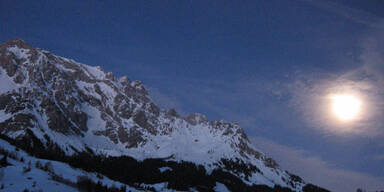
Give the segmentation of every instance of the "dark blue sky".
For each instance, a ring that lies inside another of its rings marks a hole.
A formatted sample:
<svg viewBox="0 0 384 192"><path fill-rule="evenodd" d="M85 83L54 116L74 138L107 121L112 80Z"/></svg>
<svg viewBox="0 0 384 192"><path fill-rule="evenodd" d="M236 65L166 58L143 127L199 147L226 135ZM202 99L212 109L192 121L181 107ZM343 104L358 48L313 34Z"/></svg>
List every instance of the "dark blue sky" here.
<svg viewBox="0 0 384 192"><path fill-rule="evenodd" d="M331 86L323 82L332 81L347 74L360 72L374 61L381 64L381 60L368 54L371 47L370 38L375 42L382 42L380 38L383 34L384 2L377 0L363 1L357 0L319 1L303 0L197 1L193 0L155 1L16 1L1 0L0 5L0 42L16 37L22 38L30 44L89 65L98 65L118 76L126 75L133 80L141 80L150 89L153 99L165 108L175 108L183 114L194 112L206 114L209 119L222 119L238 122L246 131L250 137L261 137L278 145L304 151L302 155L304 159L316 158L321 159L330 170L345 171L371 185L377 181L384 181L384 144L381 123L368 124L378 131L371 134L343 135L324 132L320 120L310 114L321 105L310 99L309 95L316 97L320 89L327 89ZM330 180L335 179L324 176L320 179L305 175L303 177L338 190L342 189L341 184L332 184ZM370 95L364 92L380 103L384 101L382 94ZM282 157L262 148L272 156L283 161L290 157ZM377 107L375 120L368 120L376 122L380 118L381 108ZM377 76L370 83L376 85L380 84ZM298 167L283 167L297 172ZM356 82L356 75L351 79L349 75L347 79ZM352 178L344 183L352 182Z"/></svg>

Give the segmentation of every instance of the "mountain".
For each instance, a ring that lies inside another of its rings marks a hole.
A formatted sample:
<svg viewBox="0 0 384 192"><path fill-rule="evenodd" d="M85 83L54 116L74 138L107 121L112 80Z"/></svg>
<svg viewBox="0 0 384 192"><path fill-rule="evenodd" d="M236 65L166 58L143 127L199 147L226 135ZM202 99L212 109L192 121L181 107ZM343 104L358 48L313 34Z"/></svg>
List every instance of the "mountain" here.
<svg viewBox="0 0 384 192"><path fill-rule="evenodd" d="M85 171L96 172L112 179L136 188L146 184L167 183L167 189L184 190L214 191L220 186L232 191L327 191L313 185L308 184L299 177L282 170L275 161L267 157L252 145L244 132L238 124L223 121L209 120L202 114L192 114L186 117L181 116L174 110L163 110L153 103L144 85L139 81L132 81L126 77L117 78L110 72L105 72L100 68L79 63L31 46L19 39L11 39L0 46L0 139L26 152L29 158L39 158L60 161Z"/></svg>

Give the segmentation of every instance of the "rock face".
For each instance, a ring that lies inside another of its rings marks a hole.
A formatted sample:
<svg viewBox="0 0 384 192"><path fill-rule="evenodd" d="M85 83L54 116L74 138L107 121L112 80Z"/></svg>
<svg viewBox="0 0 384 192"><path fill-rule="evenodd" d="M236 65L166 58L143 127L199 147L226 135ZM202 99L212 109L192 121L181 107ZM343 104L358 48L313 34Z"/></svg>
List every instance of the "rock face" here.
<svg viewBox="0 0 384 192"><path fill-rule="evenodd" d="M167 158L177 161L187 161L202 165L209 171L218 168L226 169L240 178L247 184L264 184L270 186L278 185L290 188L295 191L302 191L305 182L280 169L278 165L271 159L266 157L252 146L243 130L236 124L223 121L208 121L202 114L192 114L187 117L180 117L174 110L166 111L161 109L152 102L143 84L139 81L132 81L125 77L115 78L111 72L106 73L99 67L93 67L51 54L47 51L32 47L19 39L12 39L0 46L0 133L16 140L24 137L29 130L43 143L55 142L66 154L70 155L80 151L91 150L96 154L111 156L129 155L139 160L150 158ZM250 167L250 172L245 174L230 167L228 161L239 163Z"/></svg>

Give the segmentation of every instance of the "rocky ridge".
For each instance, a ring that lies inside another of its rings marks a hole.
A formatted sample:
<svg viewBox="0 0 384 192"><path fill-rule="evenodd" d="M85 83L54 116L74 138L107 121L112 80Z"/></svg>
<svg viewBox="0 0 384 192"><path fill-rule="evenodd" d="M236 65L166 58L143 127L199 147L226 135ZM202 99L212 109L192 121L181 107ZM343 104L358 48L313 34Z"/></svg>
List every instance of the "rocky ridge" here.
<svg viewBox="0 0 384 192"><path fill-rule="evenodd" d="M204 166L208 172L218 168L225 169L240 178L247 184L263 184L272 187L276 185L289 188L295 191L302 191L306 183L300 178L281 169L277 163L253 147L246 135L238 124L223 121L209 120L203 115L195 113L185 117L179 116L175 110L166 111L161 109L153 103L144 85L139 81L132 81L127 77L116 78L111 72L105 72L99 67L88 66L53 54L47 51L33 47L19 39L13 39L1 45L0 50L0 133L14 140L20 140L30 133L40 140L43 144L47 145L53 142L67 155L71 155L84 151L90 151L95 154L107 156L116 156L127 155L139 160L150 158L159 158L168 160L192 162ZM233 162L245 166L248 171L244 172L235 168L228 162Z"/></svg>

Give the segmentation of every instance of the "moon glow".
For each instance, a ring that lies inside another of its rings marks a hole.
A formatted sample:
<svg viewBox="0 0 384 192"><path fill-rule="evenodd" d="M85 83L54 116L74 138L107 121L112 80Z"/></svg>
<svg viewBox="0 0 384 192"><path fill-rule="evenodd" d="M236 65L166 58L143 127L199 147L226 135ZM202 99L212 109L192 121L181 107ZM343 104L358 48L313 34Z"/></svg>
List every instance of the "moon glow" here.
<svg viewBox="0 0 384 192"><path fill-rule="evenodd" d="M332 104L332 111L333 113L339 120L344 121L351 121L357 118L361 110L361 101L356 97L352 95L346 94L339 94L331 96Z"/></svg>

